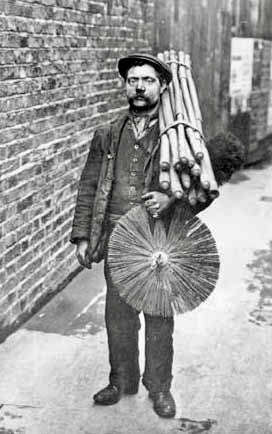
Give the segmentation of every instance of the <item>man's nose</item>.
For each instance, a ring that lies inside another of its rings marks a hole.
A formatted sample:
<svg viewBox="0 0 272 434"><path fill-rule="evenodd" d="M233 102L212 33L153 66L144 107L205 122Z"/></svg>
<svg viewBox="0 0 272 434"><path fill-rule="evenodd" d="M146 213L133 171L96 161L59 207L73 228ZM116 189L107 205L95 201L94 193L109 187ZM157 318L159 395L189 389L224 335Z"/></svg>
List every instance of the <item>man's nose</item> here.
<svg viewBox="0 0 272 434"><path fill-rule="evenodd" d="M144 91L145 90L145 86L144 81L140 78L139 78L136 85L136 89L140 91Z"/></svg>

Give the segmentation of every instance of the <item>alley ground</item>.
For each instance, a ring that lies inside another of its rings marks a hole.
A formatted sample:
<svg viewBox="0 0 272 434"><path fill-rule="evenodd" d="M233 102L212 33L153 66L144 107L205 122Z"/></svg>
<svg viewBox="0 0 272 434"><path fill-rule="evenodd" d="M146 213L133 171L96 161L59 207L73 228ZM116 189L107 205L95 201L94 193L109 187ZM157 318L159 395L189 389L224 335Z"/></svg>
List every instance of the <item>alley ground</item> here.
<svg viewBox="0 0 272 434"><path fill-rule="evenodd" d="M19 330L0 345L0 434L150 434L174 433L249 434L272 434L272 185L272 163L262 166L247 169L235 175L232 182L222 188L220 198L201 217L208 225L216 238L222 262L219 281L215 290L208 300L192 313L176 317L174 378L172 390L177 404L177 414L174 420L161 420L153 411L145 389L141 386L138 395L124 398L117 405L109 407L95 407L92 402L92 395L100 388L107 384L108 366L106 335L104 325L104 299L105 287L101 265L95 266L93 270L80 273L67 287ZM141 366L143 366L143 326L140 333L141 347Z"/></svg>

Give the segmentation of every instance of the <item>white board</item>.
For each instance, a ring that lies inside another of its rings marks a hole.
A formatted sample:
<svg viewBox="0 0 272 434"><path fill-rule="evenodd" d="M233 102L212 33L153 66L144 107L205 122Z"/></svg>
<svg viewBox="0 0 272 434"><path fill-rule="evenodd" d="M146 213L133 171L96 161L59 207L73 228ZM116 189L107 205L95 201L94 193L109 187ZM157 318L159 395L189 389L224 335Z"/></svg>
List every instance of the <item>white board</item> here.
<svg viewBox="0 0 272 434"><path fill-rule="evenodd" d="M254 45L254 38L243 38L233 37L231 43L231 57L230 80L231 113L231 115L235 115L239 111L244 112L248 110L248 101L252 88L253 67Z"/></svg>

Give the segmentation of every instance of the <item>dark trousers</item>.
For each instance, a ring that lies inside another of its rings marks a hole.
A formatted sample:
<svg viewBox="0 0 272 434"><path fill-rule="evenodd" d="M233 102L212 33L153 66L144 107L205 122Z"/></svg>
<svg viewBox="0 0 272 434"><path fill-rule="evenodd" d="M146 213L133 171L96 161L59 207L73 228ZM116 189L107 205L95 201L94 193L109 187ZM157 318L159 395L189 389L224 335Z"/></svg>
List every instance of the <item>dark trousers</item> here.
<svg viewBox="0 0 272 434"><path fill-rule="evenodd" d="M111 368L110 375L110 383L116 385L126 391L135 388L138 384L140 377L139 363L138 358L139 354L138 345L138 332L140 328L139 312L138 312L123 301L118 295L111 280L106 257L105 262L105 276L107 285L106 306L106 311L105 316L108 339L109 353L109 359ZM169 391L171 386L172 376L173 348L173 333L174 323L173 318L167 318L152 316L144 314L145 320L145 368L142 381L145 386L150 392Z"/></svg>

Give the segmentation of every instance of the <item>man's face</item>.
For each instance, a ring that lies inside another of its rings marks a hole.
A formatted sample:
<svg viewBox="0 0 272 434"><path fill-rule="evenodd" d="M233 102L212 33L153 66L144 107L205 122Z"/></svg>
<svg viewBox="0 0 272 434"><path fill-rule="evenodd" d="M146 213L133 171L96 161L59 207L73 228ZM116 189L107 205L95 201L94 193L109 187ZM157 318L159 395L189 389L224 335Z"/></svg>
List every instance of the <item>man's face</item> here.
<svg viewBox="0 0 272 434"><path fill-rule="evenodd" d="M160 95L167 85L161 84L156 71L151 65L145 64L141 66L133 66L128 70L126 82L125 81L127 98L130 106L134 111L138 111L140 112L152 110L157 104L159 100Z"/></svg>

